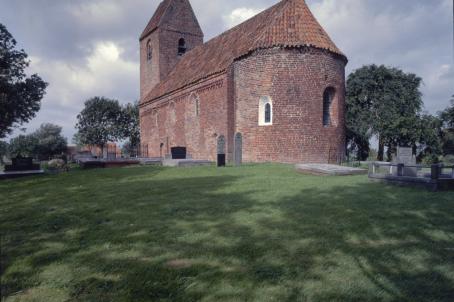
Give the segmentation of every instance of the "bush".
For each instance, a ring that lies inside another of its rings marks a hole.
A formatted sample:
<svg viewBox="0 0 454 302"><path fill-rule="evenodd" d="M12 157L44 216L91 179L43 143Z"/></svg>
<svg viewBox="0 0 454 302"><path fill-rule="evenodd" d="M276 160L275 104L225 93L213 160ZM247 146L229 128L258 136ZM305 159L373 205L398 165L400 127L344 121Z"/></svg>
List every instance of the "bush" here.
<svg viewBox="0 0 454 302"><path fill-rule="evenodd" d="M66 169L66 164L64 160L60 159L53 159L47 163L47 168L50 170L62 170Z"/></svg>
<svg viewBox="0 0 454 302"><path fill-rule="evenodd" d="M429 165L436 164L440 163L440 157L436 155L432 154L428 154L422 158L422 164L425 165Z"/></svg>
<svg viewBox="0 0 454 302"><path fill-rule="evenodd" d="M444 155L443 162L446 164L450 165L454 165L454 155L446 155L445 157Z"/></svg>

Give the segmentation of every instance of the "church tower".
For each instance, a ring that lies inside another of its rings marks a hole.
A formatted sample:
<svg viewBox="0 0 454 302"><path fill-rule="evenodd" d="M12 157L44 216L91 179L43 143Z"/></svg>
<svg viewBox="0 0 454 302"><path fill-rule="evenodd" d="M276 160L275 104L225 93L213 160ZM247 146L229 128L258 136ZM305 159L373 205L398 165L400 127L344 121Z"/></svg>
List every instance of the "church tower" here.
<svg viewBox="0 0 454 302"><path fill-rule="evenodd" d="M163 0L146 27L140 38L140 89L141 99L145 97L155 86L165 79L181 58L183 56L192 49L197 46L203 44L203 33L189 1L190 0Z"/></svg>

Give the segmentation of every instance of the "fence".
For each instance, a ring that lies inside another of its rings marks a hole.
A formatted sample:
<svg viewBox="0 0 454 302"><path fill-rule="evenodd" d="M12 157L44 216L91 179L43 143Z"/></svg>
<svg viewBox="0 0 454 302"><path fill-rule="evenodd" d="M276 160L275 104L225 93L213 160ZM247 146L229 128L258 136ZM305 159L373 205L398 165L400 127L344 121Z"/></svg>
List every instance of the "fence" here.
<svg viewBox="0 0 454 302"><path fill-rule="evenodd" d="M369 178L375 180L383 181L394 184L403 185L407 185L426 188L433 191L442 190L454 190L454 166L445 166L441 164L437 164L429 166L419 165L411 165L397 164L378 162L374 162L369 165Z"/></svg>
<svg viewBox="0 0 454 302"><path fill-rule="evenodd" d="M149 156L149 151L148 144L141 144L140 146L134 147L129 150L129 156L132 158L148 158Z"/></svg>
<svg viewBox="0 0 454 302"><path fill-rule="evenodd" d="M442 178L454 178L454 166L445 166L441 164L435 164L430 166L422 165L410 165L376 162L372 162L369 167L369 176L389 176L404 177L427 178L434 179L434 180Z"/></svg>

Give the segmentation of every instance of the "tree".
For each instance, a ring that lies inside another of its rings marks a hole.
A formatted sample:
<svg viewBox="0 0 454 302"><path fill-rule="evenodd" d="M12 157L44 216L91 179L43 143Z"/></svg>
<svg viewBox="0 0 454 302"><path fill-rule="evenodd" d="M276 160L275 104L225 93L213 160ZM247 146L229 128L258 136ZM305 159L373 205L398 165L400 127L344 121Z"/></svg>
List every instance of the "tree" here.
<svg viewBox="0 0 454 302"><path fill-rule="evenodd" d="M79 142L85 145L92 145L99 146L104 152L104 148L108 142L115 141L123 136L118 125L121 125L122 111L118 101L109 99L102 97L95 97L85 102L85 107L77 117L78 121L76 125L78 132L77 136L79 140Z"/></svg>
<svg viewBox="0 0 454 302"><path fill-rule="evenodd" d="M454 94L451 100L451 106L447 108L443 111L438 114L442 122L442 133L443 155L454 155Z"/></svg>
<svg viewBox="0 0 454 302"><path fill-rule="evenodd" d="M0 164L4 164L4 163L3 159L8 155L8 151L9 147L8 143L3 141L0 141Z"/></svg>
<svg viewBox="0 0 454 302"><path fill-rule="evenodd" d="M15 127L22 125L35 117L40 108L47 84L36 74L26 77L25 70L29 65L28 57L24 50L16 50L16 42L4 25L0 23L0 138L3 138L10 134Z"/></svg>
<svg viewBox="0 0 454 302"><path fill-rule="evenodd" d="M128 139L129 143L129 148L137 148L140 144L140 129L139 122L140 124L139 115L139 107L137 102L132 104L130 103L122 107L122 112L119 125L119 131L123 139Z"/></svg>
<svg viewBox="0 0 454 302"><path fill-rule="evenodd" d="M62 127L48 123L46 124L42 124L39 129L32 133L27 135L21 135L15 138L11 139L9 147L9 152L13 157L20 156L33 157L42 160L48 160L55 156L60 155L66 151L67 145L67 140L61 135Z"/></svg>
<svg viewBox="0 0 454 302"><path fill-rule="evenodd" d="M443 111L439 113L439 115L443 122L445 128L454 128L454 96L453 94L451 101L451 106L447 108Z"/></svg>
<svg viewBox="0 0 454 302"><path fill-rule="evenodd" d="M368 148L364 142L368 141L373 136L377 136L379 140L379 147L377 159L381 161L384 159L384 151L386 146L391 150L400 145L416 146L415 126L418 122L418 115L422 108L421 93L419 89L422 79L413 74L408 74L396 68L391 68L383 66L370 65L361 68L350 74L347 83L347 117L346 121L349 134L350 144L361 141L364 149Z"/></svg>
<svg viewBox="0 0 454 302"><path fill-rule="evenodd" d="M10 140L9 149L9 153L11 157L16 157L20 156L25 157L34 157L36 148L38 143L38 142L35 136L31 135L18 135L20 136L14 138Z"/></svg>
<svg viewBox="0 0 454 302"><path fill-rule="evenodd" d="M422 114L419 119L419 125L416 129L417 136L416 139L418 141L417 148L418 161L423 161L429 164L436 163L438 162L438 158L442 155L442 123L441 119L435 116L428 114Z"/></svg>
<svg viewBox="0 0 454 302"><path fill-rule="evenodd" d="M37 140L37 144L35 154L41 160L46 160L50 159L55 156L63 154L67 149L67 140L61 135L62 127L53 124L47 123L46 124L42 124L38 130L32 134Z"/></svg>

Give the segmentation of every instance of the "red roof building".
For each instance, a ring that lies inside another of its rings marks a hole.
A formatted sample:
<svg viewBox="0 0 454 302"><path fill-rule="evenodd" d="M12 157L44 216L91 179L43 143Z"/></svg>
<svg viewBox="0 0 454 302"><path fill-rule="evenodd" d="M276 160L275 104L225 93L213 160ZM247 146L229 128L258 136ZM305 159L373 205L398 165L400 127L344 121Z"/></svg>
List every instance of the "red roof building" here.
<svg viewBox="0 0 454 302"><path fill-rule="evenodd" d="M140 37L141 55L141 138L153 156L169 154L172 147L184 146L193 158L214 160L218 153L226 153L228 161L267 162L338 162L345 154L345 74L346 56L340 51L314 17L304 0L283 0L270 8L203 44L203 34L189 0L163 0Z"/></svg>

